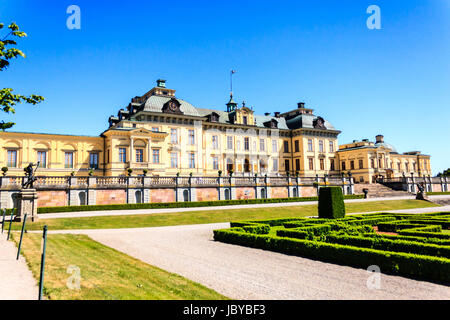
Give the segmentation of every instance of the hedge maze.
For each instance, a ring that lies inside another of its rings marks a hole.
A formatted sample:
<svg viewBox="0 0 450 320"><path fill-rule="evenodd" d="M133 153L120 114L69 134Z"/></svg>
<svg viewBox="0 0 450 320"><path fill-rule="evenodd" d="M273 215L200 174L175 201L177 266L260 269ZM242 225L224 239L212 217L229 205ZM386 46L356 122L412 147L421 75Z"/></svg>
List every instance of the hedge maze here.
<svg viewBox="0 0 450 320"><path fill-rule="evenodd" d="M313 218L293 218L269 220L232 222L230 229L214 230L214 239L218 241L279 252L318 260L367 269L371 264L380 267L382 273L399 275L416 279L425 280L446 284L450 284L450 212L425 214L399 214L383 213L356 215L335 219Z"/></svg>

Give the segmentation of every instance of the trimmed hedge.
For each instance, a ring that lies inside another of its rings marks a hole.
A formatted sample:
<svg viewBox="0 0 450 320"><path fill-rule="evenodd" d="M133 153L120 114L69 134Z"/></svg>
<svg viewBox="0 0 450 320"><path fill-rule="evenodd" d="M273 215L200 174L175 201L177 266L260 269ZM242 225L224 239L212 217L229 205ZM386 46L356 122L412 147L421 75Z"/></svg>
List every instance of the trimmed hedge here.
<svg viewBox="0 0 450 320"><path fill-rule="evenodd" d="M319 218L326 218L331 219L344 218L345 214L345 210L344 197L342 192L342 188L337 186L330 187L325 187L319 188L318 212Z"/></svg>
<svg viewBox="0 0 450 320"><path fill-rule="evenodd" d="M402 230L398 232L401 235L409 236L426 237L436 238L443 239L450 239L450 234L438 233L432 232L414 231L406 230Z"/></svg>
<svg viewBox="0 0 450 320"><path fill-rule="evenodd" d="M372 233L365 233L360 236L366 237L370 237L383 238L394 240L404 240L416 242L428 243L441 245L450 246L450 238L449 240L436 238L422 237L417 236L397 235L380 234Z"/></svg>
<svg viewBox="0 0 450 320"><path fill-rule="evenodd" d="M387 251L401 252L412 253L421 255L438 256L450 258L450 246L446 246L433 244L428 244L403 240L395 240L379 238L370 238L359 236L340 236L326 235L326 241L328 242L341 244L375 249Z"/></svg>
<svg viewBox="0 0 450 320"><path fill-rule="evenodd" d="M45 207L38 208L38 214L51 213L69 212L88 211L120 210L145 209L174 208L200 207L213 206L224 206L231 205L252 204L273 203L294 202L317 201L319 197L297 197L293 198L275 198L228 200L206 201L182 202L152 203L128 204L97 205L75 206ZM362 199L364 195L346 195L344 199ZM8 213L12 209L7 209Z"/></svg>
<svg viewBox="0 0 450 320"><path fill-rule="evenodd" d="M214 230L214 239L218 241L279 252L287 254L291 254L309 258L351 266L364 268L365 269L371 265L378 265L384 273L388 273L401 275L419 279L424 279L446 283L450 283L450 259L408 253L384 251L367 248L361 248L345 245L297 239L275 236L250 234L232 230Z"/></svg>

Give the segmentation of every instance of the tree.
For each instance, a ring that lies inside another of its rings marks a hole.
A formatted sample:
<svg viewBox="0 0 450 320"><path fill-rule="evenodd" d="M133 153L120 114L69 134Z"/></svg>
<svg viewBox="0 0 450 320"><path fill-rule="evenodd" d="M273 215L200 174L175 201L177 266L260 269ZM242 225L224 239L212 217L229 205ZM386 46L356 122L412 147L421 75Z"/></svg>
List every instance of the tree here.
<svg viewBox="0 0 450 320"><path fill-rule="evenodd" d="M20 38L28 36L25 32L19 30L19 28L17 24L13 22L8 27L10 31L3 37L0 37L0 72L8 68L10 64L10 60L20 56L24 58L27 56L22 51L14 47L18 42L9 38L15 37ZM44 100L44 97L36 95L25 96L20 94L13 94L13 89L9 88L0 89L0 109L7 113L15 113L14 105L24 102L35 105ZM0 124L0 129L4 131L7 129L12 127L16 123L2 121ZM0 33L3 28L4 24L0 22Z"/></svg>
<svg viewBox="0 0 450 320"><path fill-rule="evenodd" d="M438 177L443 176L450 177L450 168L447 168L449 169L443 171L443 173L438 173L437 175Z"/></svg>

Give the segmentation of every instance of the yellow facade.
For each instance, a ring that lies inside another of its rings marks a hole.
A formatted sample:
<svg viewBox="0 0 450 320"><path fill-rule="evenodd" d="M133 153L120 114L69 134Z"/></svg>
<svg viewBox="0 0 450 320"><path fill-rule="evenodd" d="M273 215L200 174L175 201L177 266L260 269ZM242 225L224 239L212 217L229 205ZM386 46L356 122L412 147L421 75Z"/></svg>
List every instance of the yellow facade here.
<svg viewBox="0 0 450 320"><path fill-rule="evenodd" d="M320 116L315 116L312 109L305 108L303 103L299 103L296 109L283 113L256 115L251 108L245 106L239 107L231 95L226 111L197 108L175 96L175 90L166 88L164 80L158 80L158 85L142 96L133 98L127 108L119 110L117 117L111 116L109 128L99 136L78 136L34 133L0 132L0 167L8 167L7 175L24 175L23 168L30 163L42 163L37 174L43 176L60 176L74 174L81 177L90 174L98 176L119 176L128 174L132 169L132 175L171 176L178 174L216 176L219 170L226 174L232 171L236 175L260 175L297 174L301 176L334 175L351 171L356 181L372 182L375 176L400 177L404 172L424 175L431 174L430 157L419 153L399 154L394 152L387 146L375 144L367 141L339 146L337 137L340 132Z"/></svg>
<svg viewBox="0 0 450 320"><path fill-rule="evenodd" d="M384 142L384 136L378 135L375 143L367 140L361 141L355 141L349 144L341 145L338 152L339 158L339 164L341 172L351 172L354 178L356 183L373 183L379 178L400 178L404 176L427 176L431 175L430 155L424 155L417 151L400 154L396 151L394 147Z"/></svg>

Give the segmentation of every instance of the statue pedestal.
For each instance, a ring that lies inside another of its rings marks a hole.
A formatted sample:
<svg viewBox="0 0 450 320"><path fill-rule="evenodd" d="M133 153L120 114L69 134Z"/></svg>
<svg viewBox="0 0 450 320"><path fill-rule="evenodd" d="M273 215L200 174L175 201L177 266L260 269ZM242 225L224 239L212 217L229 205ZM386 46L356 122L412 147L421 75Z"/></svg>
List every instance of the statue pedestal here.
<svg viewBox="0 0 450 320"><path fill-rule="evenodd" d="M22 221L25 214L27 214L27 219L31 219L34 223L38 218L37 211L37 198L38 198L37 194L36 189L22 189L18 196L18 201L17 214L14 221Z"/></svg>
<svg viewBox="0 0 450 320"><path fill-rule="evenodd" d="M428 200L428 198L425 192L418 192L416 196L416 200Z"/></svg>

